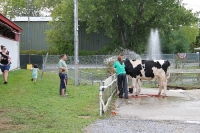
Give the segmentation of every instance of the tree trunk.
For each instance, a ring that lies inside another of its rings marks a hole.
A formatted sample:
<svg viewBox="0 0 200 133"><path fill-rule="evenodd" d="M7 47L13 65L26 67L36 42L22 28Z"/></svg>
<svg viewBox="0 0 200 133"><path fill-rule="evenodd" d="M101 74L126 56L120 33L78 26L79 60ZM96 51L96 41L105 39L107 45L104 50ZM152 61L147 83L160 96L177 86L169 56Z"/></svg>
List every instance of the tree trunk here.
<svg viewBox="0 0 200 133"><path fill-rule="evenodd" d="M126 48L126 41L125 37L124 24L122 19L119 15L118 17L118 26L119 32L119 36L121 39L121 41L124 47L125 46Z"/></svg>
<svg viewBox="0 0 200 133"><path fill-rule="evenodd" d="M124 33L121 29L121 38L123 46L126 46L126 41L125 40Z"/></svg>
<svg viewBox="0 0 200 133"><path fill-rule="evenodd" d="M137 33L137 27L142 17L142 15L144 11L143 7L144 9L144 4L146 0L143 0L140 4L139 6L137 19L134 26L135 28L134 29L134 33Z"/></svg>

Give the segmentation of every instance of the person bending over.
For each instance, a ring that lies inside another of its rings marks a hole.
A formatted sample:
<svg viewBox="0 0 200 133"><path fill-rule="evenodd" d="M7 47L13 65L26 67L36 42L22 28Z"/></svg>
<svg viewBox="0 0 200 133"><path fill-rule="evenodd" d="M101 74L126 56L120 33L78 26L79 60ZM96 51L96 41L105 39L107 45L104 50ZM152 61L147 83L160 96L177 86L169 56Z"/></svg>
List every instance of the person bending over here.
<svg viewBox="0 0 200 133"><path fill-rule="evenodd" d="M123 91L125 94L125 98L128 99L128 94L127 83L127 79L126 75L125 66L123 60L123 56L118 56L118 61L115 62L113 67L116 69L117 77L117 81L119 93L119 98L122 98L123 96Z"/></svg>

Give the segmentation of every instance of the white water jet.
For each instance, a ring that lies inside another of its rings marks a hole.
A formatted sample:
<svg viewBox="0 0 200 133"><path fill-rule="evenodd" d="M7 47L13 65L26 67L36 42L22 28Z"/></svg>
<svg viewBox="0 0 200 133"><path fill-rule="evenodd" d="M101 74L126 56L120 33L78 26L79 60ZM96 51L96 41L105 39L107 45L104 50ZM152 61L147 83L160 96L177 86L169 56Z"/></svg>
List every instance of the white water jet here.
<svg viewBox="0 0 200 133"><path fill-rule="evenodd" d="M147 58L149 60L158 60L162 59L161 52L160 42L160 38L159 34L158 29L151 29L150 38L149 36L148 44L148 48L147 53L148 51Z"/></svg>

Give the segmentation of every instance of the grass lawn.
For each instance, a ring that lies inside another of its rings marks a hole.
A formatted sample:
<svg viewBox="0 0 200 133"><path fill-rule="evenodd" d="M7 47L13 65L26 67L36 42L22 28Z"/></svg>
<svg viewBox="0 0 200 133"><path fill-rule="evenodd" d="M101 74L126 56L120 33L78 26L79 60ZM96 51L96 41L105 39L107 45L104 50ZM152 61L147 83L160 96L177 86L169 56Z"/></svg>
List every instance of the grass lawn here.
<svg viewBox="0 0 200 133"><path fill-rule="evenodd" d="M77 87L74 86L72 81L69 82L67 89L68 94L67 98L63 98L58 95L59 89L59 79L57 74L53 73L44 73L43 79L39 80L38 78L36 86L31 80L31 72L27 70L17 70L9 73L8 85L4 85L1 76L0 79L0 132L41 132L39 133L48 132L52 132L79 133L86 126L90 124L99 118L99 114L98 93L98 86L87 86L81 85Z"/></svg>

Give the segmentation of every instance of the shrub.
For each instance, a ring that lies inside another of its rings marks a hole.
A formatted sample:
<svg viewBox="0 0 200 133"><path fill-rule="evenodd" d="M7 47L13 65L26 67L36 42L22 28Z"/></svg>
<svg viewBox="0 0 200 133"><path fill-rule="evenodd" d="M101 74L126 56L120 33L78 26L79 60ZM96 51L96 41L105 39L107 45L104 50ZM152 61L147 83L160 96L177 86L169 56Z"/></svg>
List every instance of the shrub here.
<svg viewBox="0 0 200 133"><path fill-rule="evenodd" d="M30 50L30 54L39 55L46 55L47 51L47 50L38 51L36 50ZM29 50L22 50L21 49L20 54L23 54L28 55L29 54Z"/></svg>

